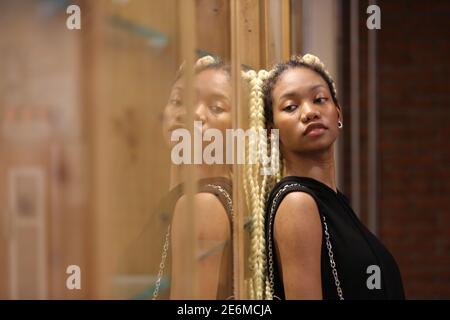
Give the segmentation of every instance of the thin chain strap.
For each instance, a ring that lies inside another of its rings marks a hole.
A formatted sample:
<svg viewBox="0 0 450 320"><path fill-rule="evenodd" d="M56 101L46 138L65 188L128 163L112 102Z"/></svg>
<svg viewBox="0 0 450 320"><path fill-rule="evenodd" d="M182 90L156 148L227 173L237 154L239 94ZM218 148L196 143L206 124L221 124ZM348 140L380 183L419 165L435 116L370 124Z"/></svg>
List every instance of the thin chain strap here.
<svg viewBox="0 0 450 320"><path fill-rule="evenodd" d="M330 264L332 269L332 273L334 277L335 283L337 290L338 295L340 300L344 300L342 289L341 289L336 267L336 264L334 260L334 256L333 254L332 247L330 239L330 235L328 231L328 227L326 221L325 216L322 216L323 220L325 237L326 237L326 244L330 261Z"/></svg>
<svg viewBox="0 0 450 320"><path fill-rule="evenodd" d="M226 199L227 203L227 210L230 214L232 219L234 219L234 215L232 199L228 192L221 186L220 185L208 184L207 186L211 187L211 188L215 189L221 193Z"/></svg>
<svg viewBox="0 0 450 320"><path fill-rule="evenodd" d="M165 238L165 242L163 248L159 271L158 273L157 280L155 284L155 288L153 294L152 300L156 300L158 296L161 282L162 279L165 266L165 261L166 259L169 246L170 232L171 225L169 224Z"/></svg>
<svg viewBox="0 0 450 320"><path fill-rule="evenodd" d="M274 222L275 208L282 193L289 189L295 189L303 186L297 183L290 184L286 184L283 188L279 190L275 196L270 209L268 237L269 237L268 245L269 275L269 290L272 297L274 296L274 261L273 257L272 234L272 227ZM328 227L324 216L322 215L327 249L330 260L330 265L332 269L332 273L334 277L338 295L340 300L344 300L343 294L338 276L330 239L330 235L328 231Z"/></svg>

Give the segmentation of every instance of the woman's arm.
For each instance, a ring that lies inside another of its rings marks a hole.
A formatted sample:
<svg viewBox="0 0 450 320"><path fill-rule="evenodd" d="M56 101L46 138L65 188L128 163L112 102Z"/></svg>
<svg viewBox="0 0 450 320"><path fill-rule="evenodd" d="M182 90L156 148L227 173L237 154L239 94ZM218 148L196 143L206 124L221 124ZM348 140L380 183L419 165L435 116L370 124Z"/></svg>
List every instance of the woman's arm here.
<svg viewBox="0 0 450 320"><path fill-rule="evenodd" d="M321 268L322 227L317 206L313 198L308 194L301 192L292 192L287 195L281 203L275 216L274 229L274 233L275 245L285 292L286 299L322 299Z"/></svg>
<svg viewBox="0 0 450 320"><path fill-rule="evenodd" d="M220 269L222 262L223 248L227 241L230 241L231 236L230 223L226 211L218 198L212 194L208 193L199 193L194 196L194 217L197 226L196 235L198 252L196 254L196 264L198 279L198 299L216 299L220 275ZM191 248L187 248L181 234L187 230L183 230L185 224L183 220L186 216L187 208L187 197L184 196L180 198L175 207L172 225L172 274L171 299L192 299L192 296L184 296L183 292L187 292L181 287L184 281L180 281L180 277L187 276L183 269L183 265L179 261L179 257Z"/></svg>

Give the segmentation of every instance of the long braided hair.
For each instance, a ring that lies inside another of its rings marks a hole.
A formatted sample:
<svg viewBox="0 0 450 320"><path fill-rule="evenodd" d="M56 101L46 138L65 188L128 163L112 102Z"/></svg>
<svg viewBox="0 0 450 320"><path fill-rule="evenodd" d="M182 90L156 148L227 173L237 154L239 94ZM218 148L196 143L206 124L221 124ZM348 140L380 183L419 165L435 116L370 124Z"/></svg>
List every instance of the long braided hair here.
<svg viewBox="0 0 450 320"><path fill-rule="evenodd" d="M270 155L273 160L271 162L271 169L278 173L280 172L279 165L279 156L277 144L271 144L265 131L266 127L266 122L263 99L263 87L264 81L270 77L270 72L263 70L257 72L252 70L243 73L243 78L248 81L250 88L249 111L249 128L251 132L246 150L246 161L244 179L244 188L247 206L250 214L250 248L249 263L251 274L251 278L249 282L249 287L250 299L264 299L265 295L264 291L266 286L267 279L266 275L266 249L264 228L265 220L265 210L266 198L270 190L273 186L280 178L279 174L273 175L264 173L267 168L262 162L262 157Z"/></svg>

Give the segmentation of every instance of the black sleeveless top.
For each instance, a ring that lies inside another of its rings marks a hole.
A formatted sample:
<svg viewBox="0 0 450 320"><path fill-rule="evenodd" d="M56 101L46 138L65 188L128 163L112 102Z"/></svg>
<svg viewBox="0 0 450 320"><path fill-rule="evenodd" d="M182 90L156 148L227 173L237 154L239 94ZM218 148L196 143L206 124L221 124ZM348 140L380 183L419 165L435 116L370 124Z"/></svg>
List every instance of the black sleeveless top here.
<svg viewBox="0 0 450 320"><path fill-rule="evenodd" d="M337 273L344 299L405 299L400 271L394 258L376 236L371 233L359 220L350 206L348 199L340 192L336 192L326 185L314 179L306 177L289 176L282 179L272 190L268 199L266 211L266 242L272 244L272 260L274 287L274 295L282 299L285 298L283 285L280 274L273 236L273 229L276 212L283 198L290 192L305 192L313 197L320 212L323 232L325 229L324 216L329 235ZM325 234L323 233L321 253L321 274L323 299L339 299L337 288L333 274L326 242ZM378 273L380 277L380 288L374 288L374 277ZM379 266L379 272L374 271L368 266Z"/></svg>

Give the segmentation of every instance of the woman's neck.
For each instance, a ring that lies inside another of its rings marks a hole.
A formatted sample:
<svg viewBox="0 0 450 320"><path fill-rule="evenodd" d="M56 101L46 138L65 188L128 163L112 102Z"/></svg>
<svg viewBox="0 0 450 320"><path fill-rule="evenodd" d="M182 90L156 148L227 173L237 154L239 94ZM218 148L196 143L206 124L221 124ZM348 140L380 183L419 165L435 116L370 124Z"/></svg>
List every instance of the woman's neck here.
<svg viewBox="0 0 450 320"><path fill-rule="evenodd" d="M337 191L335 176L334 151L332 146L326 151L311 153L297 153L291 152L286 154L284 158L285 172L285 176L300 176L312 178L325 184L336 192Z"/></svg>

